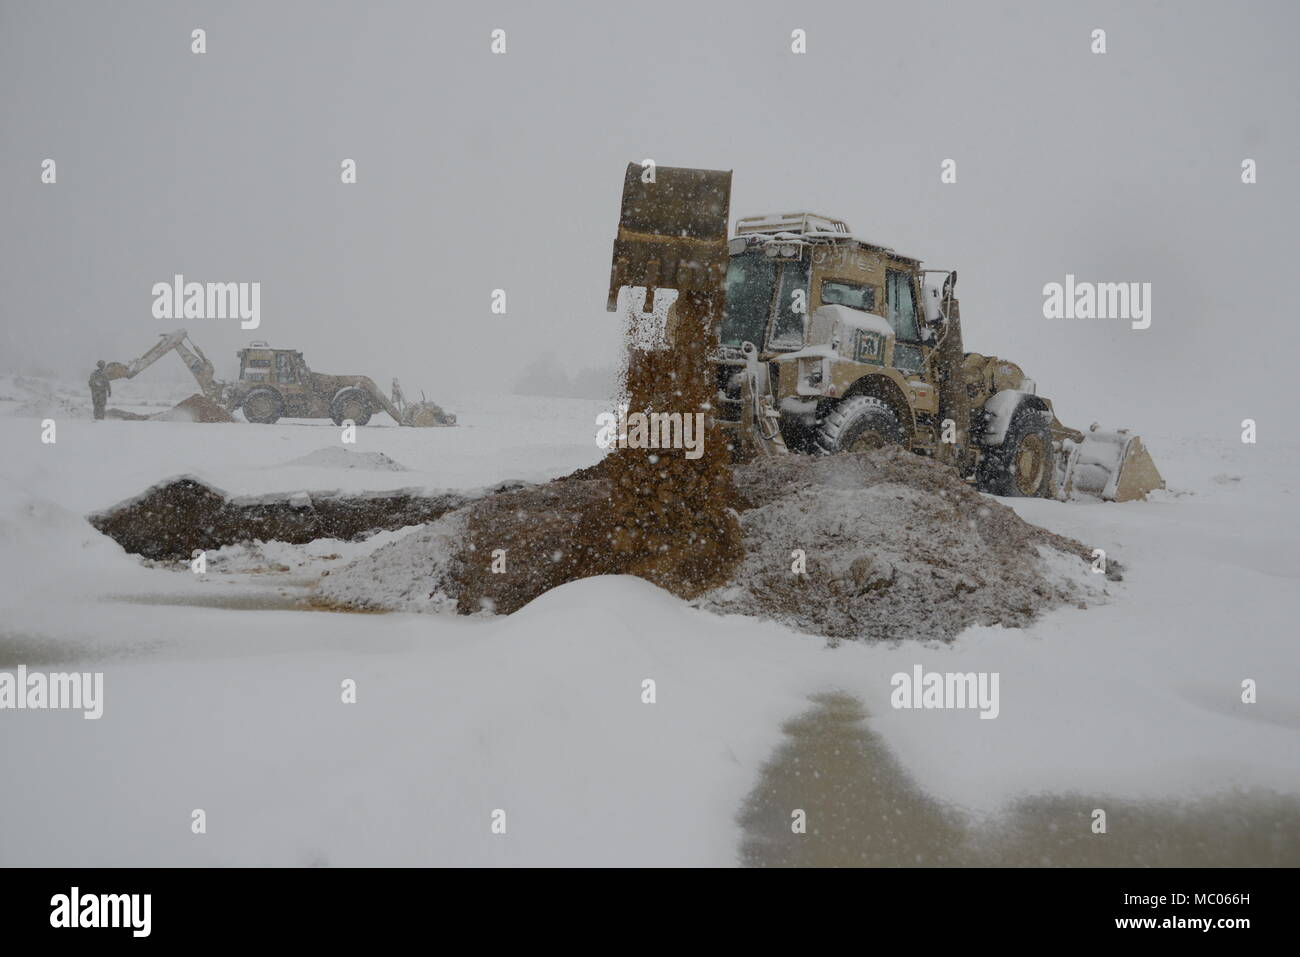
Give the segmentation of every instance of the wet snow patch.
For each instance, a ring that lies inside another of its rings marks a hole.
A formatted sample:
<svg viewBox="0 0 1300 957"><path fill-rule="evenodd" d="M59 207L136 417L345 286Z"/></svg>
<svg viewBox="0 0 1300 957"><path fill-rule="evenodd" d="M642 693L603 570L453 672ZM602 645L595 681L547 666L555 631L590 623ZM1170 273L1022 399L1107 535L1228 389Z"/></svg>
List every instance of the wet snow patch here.
<svg viewBox="0 0 1300 957"><path fill-rule="evenodd" d="M285 463L284 466L350 469L362 469L382 471L409 471L406 467L381 452L362 452L350 450L339 446L331 446L314 451Z"/></svg>

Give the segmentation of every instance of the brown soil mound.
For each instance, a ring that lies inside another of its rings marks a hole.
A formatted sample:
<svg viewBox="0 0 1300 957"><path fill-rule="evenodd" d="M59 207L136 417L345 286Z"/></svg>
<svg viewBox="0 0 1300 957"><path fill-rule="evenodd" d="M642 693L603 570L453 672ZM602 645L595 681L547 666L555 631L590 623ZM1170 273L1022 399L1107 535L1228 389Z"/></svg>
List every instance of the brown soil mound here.
<svg viewBox="0 0 1300 957"><path fill-rule="evenodd" d="M952 470L910 453L887 449L861 455L787 456L761 460L734 470L745 556L719 580L715 570L694 583L694 603L705 609L780 621L798 630L833 638L947 640L972 624L1023 626L1051 607L1105 600L1105 578L1118 579L1120 566L1111 560L1107 576L1092 575L1089 547L1023 521L1011 509L965 485ZM411 611L512 612L559 584L593 575L629 573L625 556L608 546L615 534L606 465L549 483L474 501L426 528L330 574L320 585L320 596L341 606ZM799 551L803 568L794 571Z"/></svg>
<svg viewBox="0 0 1300 957"><path fill-rule="evenodd" d="M544 485L521 489L468 507L462 543L448 561L438 561L442 581L430 582L427 593L454 597L461 614L487 609L509 614L559 584L609 573L639 576L688 600L725 583L743 556L726 441L709 414L713 375L704 349L643 349L637 345L644 314L629 314L625 391L630 412L702 415L706 424L699 456L691 459L684 448L641 448L621 440L600 463ZM691 323L702 336L721 316L721 296L687 292L676 302L683 336ZM411 543L414 551L443 548L447 537L437 535ZM336 590L340 601L355 592L351 581Z"/></svg>
<svg viewBox="0 0 1300 957"><path fill-rule="evenodd" d="M457 597L457 610L464 615L485 609L508 615L542 594L566 582L602 574L617 573L626 565L620 555L611 551L610 484L607 480L558 480L544 486L530 487L482 500L464 511L467 519L463 537L453 555L453 575L458 579L447 589Z"/></svg>
<svg viewBox="0 0 1300 957"><path fill-rule="evenodd" d="M208 423L219 422L235 422L234 418L219 404L201 394L195 394L183 400L171 409L151 417L160 421L178 421Z"/></svg>

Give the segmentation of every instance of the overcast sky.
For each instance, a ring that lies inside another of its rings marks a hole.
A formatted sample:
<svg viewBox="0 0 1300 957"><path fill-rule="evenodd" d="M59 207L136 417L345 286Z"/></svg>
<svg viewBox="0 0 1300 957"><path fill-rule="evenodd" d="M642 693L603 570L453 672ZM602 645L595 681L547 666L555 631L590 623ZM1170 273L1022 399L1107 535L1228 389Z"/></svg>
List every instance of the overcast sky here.
<svg viewBox="0 0 1300 957"><path fill-rule="evenodd" d="M129 360L178 323L153 319L151 286L179 272L194 281L261 281L262 326L253 334L221 319L183 322L226 377L234 374L234 351L253 337L302 350L317 371L400 378L436 400L475 384L506 391L528 359L550 350L581 367L617 361L620 319L603 311L623 170L628 160L735 170L732 216L805 207L846 219L858 233L958 273L967 348L1018 360L1070 425L1232 427L1246 416L1287 428L1295 415L1297 234L1298 3L1011 3L721 2L452 4L419 2L0 3L0 369L46 368L83 377L98 358ZM1140 332L1117 320L1045 320L1042 287L1070 272L1082 280L1152 282L1152 328ZM340 184L342 159L358 161L358 184ZM507 290L508 315L490 313L491 290ZM56 159L58 184L41 185L40 162ZM1258 184L1241 184L1240 162L1257 160ZM194 27L207 30L207 54L189 52ZM790 53L792 29L807 31L807 55ZM940 163L957 160L958 183L940 184ZM1108 53L1090 53L1092 29L1106 29ZM490 53L492 29L506 30L508 53Z"/></svg>

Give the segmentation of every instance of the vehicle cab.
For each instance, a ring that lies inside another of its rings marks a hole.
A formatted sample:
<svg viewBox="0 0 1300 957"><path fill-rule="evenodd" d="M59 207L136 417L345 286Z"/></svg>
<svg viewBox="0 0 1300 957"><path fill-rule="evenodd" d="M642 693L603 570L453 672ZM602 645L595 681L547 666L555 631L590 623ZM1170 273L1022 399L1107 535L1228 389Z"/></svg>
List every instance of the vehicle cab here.
<svg viewBox="0 0 1300 957"><path fill-rule="evenodd" d="M900 422L914 427L914 414L938 411L934 385L926 380L927 361L934 342L934 327L926 322L921 305L923 271L919 261L853 235L845 221L806 212L740 218L730 244L724 315L720 325L717 361L720 416L724 423L736 417L740 399L737 376L745 364L743 345L752 342L760 362L766 363L787 443L797 446L834 400L867 389L896 405Z"/></svg>

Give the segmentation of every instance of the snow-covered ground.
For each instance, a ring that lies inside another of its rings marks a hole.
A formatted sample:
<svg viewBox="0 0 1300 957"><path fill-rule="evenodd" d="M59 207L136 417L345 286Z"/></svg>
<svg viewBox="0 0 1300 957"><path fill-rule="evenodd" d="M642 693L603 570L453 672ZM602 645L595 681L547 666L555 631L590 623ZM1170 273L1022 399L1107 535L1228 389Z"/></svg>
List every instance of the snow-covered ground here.
<svg viewBox="0 0 1300 957"><path fill-rule="evenodd" d="M781 727L821 691L840 689L864 703L869 723L928 794L979 813L994 812L1025 793L1081 794L1090 808L1114 798L1181 798L1260 788L1300 796L1300 603L1295 441L1241 445L1234 436L1143 436L1172 488L1146 504L1011 503L1024 518L1103 549L1127 567L1105 606L1054 611L1026 630L971 628L949 646L845 643L836 648L770 623L698 612L641 580L602 577L558 588L511 617L331 613L297 608L294 600L316 573L402 535L391 531L370 542L221 550L206 577L145 564L90 528L83 518L173 474L193 473L234 494L300 490L481 487L506 479L543 480L595 462L595 402L510 396L436 396L463 424L455 429L360 428L355 452L384 454L406 469L339 467L337 428L325 423L235 424L87 421L69 401L50 445L9 379L0 383L0 670L103 671L104 717L92 722L78 712L0 711L0 864L732 864L738 859L740 807L782 738ZM926 670L1000 673L1000 714L992 721L970 711L892 710L890 676L919 664ZM1242 680L1258 681L1258 703L1241 703ZM207 834L191 834L191 812L206 811ZM344 679L356 681L357 703L341 703ZM495 810L506 811L507 834L491 832ZM644 680L655 681L657 703L642 703Z"/></svg>

